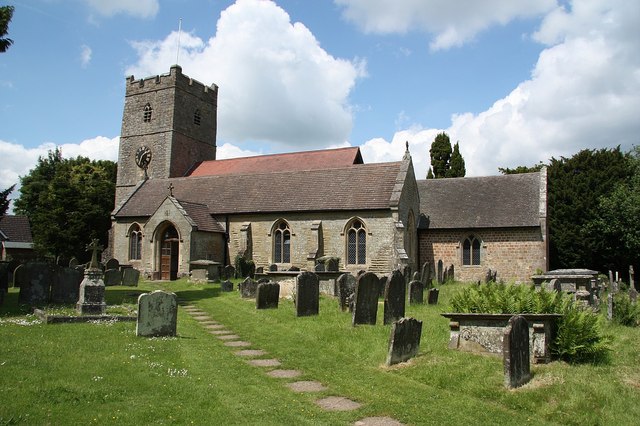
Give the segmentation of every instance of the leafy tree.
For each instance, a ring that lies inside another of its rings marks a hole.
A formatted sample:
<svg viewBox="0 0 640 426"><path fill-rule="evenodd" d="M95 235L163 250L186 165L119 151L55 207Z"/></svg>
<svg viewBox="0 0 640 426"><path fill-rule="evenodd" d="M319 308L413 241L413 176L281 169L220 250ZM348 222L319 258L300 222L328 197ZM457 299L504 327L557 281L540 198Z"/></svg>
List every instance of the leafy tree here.
<svg viewBox="0 0 640 426"><path fill-rule="evenodd" d="M12 185L12 186L2 191L0 191L0 217L4 216L6 213L9 207L10 203L10 201L8 197L15 187L15 185Z"/></svg>
<svg viewBox="0 0 640 426"><path fill-rule="evenodd" d="M463 177L466 175L466 171L465 162L460 152L459 147L458 141L454 146L453 151L450 158L449 169L446 177L450 178L459 177Z"/></svg>
<svg viewBox="0 0 640 426"><path fill-rule="evenodd" d="M18 213L27 215L31 223L35 249L43 255L70 257L74 256L80 259L88 259L89 254L85 252L85 246L93 238L98 238L105 246L107 242L107 233L111 225L110 214L114 207L116 164L110 161L92 161L84 157L69 159L63 159L60 150L49 151L47 158L40 157L36 166L27 176L21 177L21 195L15 202L15 208Z"/></svg>
<svg viewBox="0 0 640 426"><path fill-rule="evenodd" d="M2 6L0 9L0 52L5 52L13 44L13 40L9 38L5 37L8 33L8 27L13 15L14 10L14 6Z"/></svg>
<svg viewBox="0 0 640 426"><path fill-rule="evenodd" d="M629 155L623 153L618 146L614 149L582 150L570 158L551 159L548 169L548 221L550 236L550 264L552 268L568 268L585 267L602 271L611 267L611 259L606 259L603 255L603 244L611 244L598 233L593 231L593 220L602 214L598 201L601 197L610 197L619 184L626 181L633 173Z"/></svg>
<svg viewBox="0 0 640 426"><path fill-rule="evenodd" d="M446 133L442 132L437 135L431 145L430 151L431 165L435 178L443 178L447 176L447 173L450 167L450 162L452 149L449 137Z"/></svg>
<svg viewBox="0 0 640 426"><path fill-rule="evenodd" d="M504 168L498 167L498 171L504 175L515 174L538 172L546 165L541 162L537 164L532 166L519 166L515 168Z"/></svg>

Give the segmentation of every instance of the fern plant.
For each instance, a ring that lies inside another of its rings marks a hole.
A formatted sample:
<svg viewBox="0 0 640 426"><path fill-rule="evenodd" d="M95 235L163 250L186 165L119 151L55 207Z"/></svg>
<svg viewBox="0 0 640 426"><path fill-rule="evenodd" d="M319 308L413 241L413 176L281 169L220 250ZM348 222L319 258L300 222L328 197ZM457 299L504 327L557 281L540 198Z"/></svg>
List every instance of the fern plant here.
<svg viewBox="0 0 640 426"><path fill-rule="evenodd" d="M640 322L640 306L632 302L628 294L623 292L618 292L614 297L614 301L613 320L617 323L626 326L637 326Z"/></svg>

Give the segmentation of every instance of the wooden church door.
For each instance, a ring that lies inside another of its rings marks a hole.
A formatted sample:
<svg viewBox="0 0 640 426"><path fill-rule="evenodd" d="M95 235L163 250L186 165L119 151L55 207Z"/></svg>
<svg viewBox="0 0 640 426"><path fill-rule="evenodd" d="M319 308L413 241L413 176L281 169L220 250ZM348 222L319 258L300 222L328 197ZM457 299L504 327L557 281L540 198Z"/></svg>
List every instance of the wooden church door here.
<svg viewBox="0 0 640 426"><path fill-rule="evenodd" d="M179 240L177 231L174 226L169 226L163 234L163 237L161 243L161 280L177 280L178 264Z"/></svg>

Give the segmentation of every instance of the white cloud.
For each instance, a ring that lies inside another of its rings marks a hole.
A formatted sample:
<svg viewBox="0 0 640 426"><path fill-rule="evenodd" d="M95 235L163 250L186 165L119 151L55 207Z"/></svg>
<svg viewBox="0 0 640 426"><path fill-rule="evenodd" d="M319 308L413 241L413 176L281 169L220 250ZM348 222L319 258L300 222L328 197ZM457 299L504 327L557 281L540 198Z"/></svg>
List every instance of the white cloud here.
<svg viewBox="0 0 640 426"><path fill-rule="evenodd" d="M236 144L246 141L266 141L280 144L289 149L302 149L306 146L323 146L344 142L348 137L352 127L352 111L347 99L356 82L366 74L364 61L335 58L322 49L312 33L301 23L292 23L288 14L271 1L239 0L221 13L215 35L206 42L192 34L181 34L180 64L188 75L206 84L216 83L220 88L218 115L218 139ZM127 74L133 74L138 78L167 72L171 64L175 63L178 33L174 32L164 40L138 42L131 44L138 52L138 61L127 69Z"/></svg>
<svg viewBox="0 0 640 426"><path fill-rule="evenodd" d="M226 159L244 157L249 157L253 156L262 155L262 153L249 150L244 150L237 146L225 142L222 146L217 147L216 152L216 159L223 160L221 159Z"/></svg>
<svg viewBox="0 0 640 426"><path fill-rule="evenodd" d="M481 1L473 0L396 0L392 2L385 0L333 0L337 4L344 7L343 17L349 21L353 22L366 33L405 33L416 30L434 35L429 47L433 50L445 49L463 44L474 38L476 34L496 24L504 25L515 19L539 16L553 9L556 5L556 0L520 0L516 1L490 0Z"/></svg>
<svg viewBox="0 0 640 426"><path fill-rule="evenodd" d="M520 165L532 165L540 161L546 162L550 157L571 156L582 149L596 149L620 145L624 151L640 143L640 121L637 116L640 109L640 37L640 3L621 0L587 0L574 3L571 10L557 9L547 15L535 37L551 45L540 54L530 79L521 83L510 93L479 114L461 113L453 116L451 126L446 131L454 144L459 139L461 152L466 162L468 175L498 174L497 167L514 167ZM428 156L429 146L437 131L433 130L409 131L396 133L392 142L373 140L364 145L372 157L388 155L390 160L398 160L403 152L399 144L404 136L413 144L423 144L424 135L429 135L428 143L417 151L412 149L413 156ZM428 161L419 159L416 174L421 177L426 173Z"/></svg>
<svg viewBox="0 0 640 426"><path fill-rule="evenodd" d="M82 0L93 10L99 14L106 17L111 17L118 14L127 14L135 17L144 18L150 18L155 17L159 9L159 0Z"/></svg>
<svg viewBox="0 0 640 426"><path fill-rule="evenodd" d="M92 49L87 45L82 44L81 48L80 59L82 68L86 68L89 64L91 60L92 54Z"/></svg>
<svg viewBox="0 0 640 426"><path fill-rule="evenodd" d="M48 142L33 148L27 148L22 145L0 140L0 158L2 158L2 168L0 168L0 191L15 184L16 186L9 198L14 199L18 197L20 185L20 177L25 176L36 166L39 157L46 157L49 151L54 150L56 146L60 148L64 158L74 158L78 156L83 156L95 160L106 160L117 161L119 137L111 138L99 136L95 138L85 140L77 144L70 143L58 145Z"/></svg>

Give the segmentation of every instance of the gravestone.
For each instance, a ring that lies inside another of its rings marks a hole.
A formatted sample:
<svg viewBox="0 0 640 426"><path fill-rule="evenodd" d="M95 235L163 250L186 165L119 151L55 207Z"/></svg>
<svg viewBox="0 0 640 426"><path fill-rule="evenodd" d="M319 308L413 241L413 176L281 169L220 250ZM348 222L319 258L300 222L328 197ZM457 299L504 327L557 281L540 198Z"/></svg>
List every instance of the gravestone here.
<svg viewBox="0 0 640 426"><path fill-rule="evenodd" d="M258 283L249 277L248 277L239 284L239 290L242 298L256 298L256 292L258 284L262 281L262 279L258 281Z"/></svg>
<svg viewBox="0 0 640 426"><path fill-rule="evenodd" d="M409 285L409 304L420 304L424 303L424 286L423 282L418 280L413 280Z"/></svg>
<svg viewBox="0 0 640 426"><path fill-rule="evenodd" d="M446 281L449 282L453 282L455 279L454 265L452 264L451 264L448 269L448 272L446 277Z"/></svg>
<svg viewBox="0 0 640 426"><path fill-rule="evenodd" d="M222 275L223 280L232 279L230 278L235 278L235 273L236 273L235 269L232 265L228 265L224 267Z"/></svg>
<svg viewBox="0 0 640 426"><path fill-rule="evenodd" d="M178 298L176 294L157 290L151 293L141 294L138 299L138 311L136 331L137 336L149 337L170 336L176 336L177 324Z"/></svg>
<svg viewBox="0 0 640 426"><path fill-rule="evenodd" d="M76 309L81 315L104 314L106 308L106 304L104 299L105 287L103 279L103 272L97 260L97 251L102 250L98 239L93 239L91 243L87 246L87 250L92 252L91 260L88 267L84 272L84 278L80 285L78 301L76 305Z"/></svg>
<svg viewBox="0 0 640 426"><path fill-rule="evenodd" d="M636 289L635 282L635 276L634 269L632 265L630 265L629 268L629 274L630 288Z"/></svg>
<svg viewBox="0 0 640 426"><path fill-rule="evenodd" d="M418 352L420 344L422 327L422 321L412 318L403 318L393 323L390 336L388 354L386 361L386 365L390 366L399 363L404 362L415 356Z"/></svg>
<svg viewBox="0 0 640 426"><path fill-rule="evenodd" d="M208 280L208 273L207 269L195 269L191 271L190 281L197 283L206 283Z"/></svg>
<svg viewBox="0 0 640 426"><path fill-rule="evenodd" d="M122 286L128 286L137 287L139 281L140 275L140 271L134 268L126 268L122 270Z"/></svg>
<svg viewBox="0 0 640 426"><path fill-rule="evenodd" d="M78 258L72 257L69 262L68 266L71 268L74 268L78 266L79 264Z"/></svg>
<svg viewBox="0 0 640 426"><path fill-rule="evenodd" d="M296 266L291 266L288 270L288 271L293 272L299 272L300 270L300 268Z"/></svg>
<svg viewBox="0 0 640 426"><path fill-rule="evenodd" d="M319 311L319 278L314 272L303 272L296 277L296 293L295 298L296 316L309 316L318 315Z"/></svg>
<svg viewBox="0 0 640 426"><path fill-rule="evenodd" d="M269 265L269 271L272 272L277 272L278 270L278 268L276 264L273 264Z"/></svg>
<svg viewBox="0 0 640 426"><path fill-rule="evenodd" d="M416 271L416 272L413 273L412 281L420 281L420 273Z"/></svg>
<svg viewBox="0 0 640 426"><path fill-rule="evenodd" d="M522 315L516 315L510 318L508 325L505 328L503 339L503 352L504 370L505 378L504 383L507 388L515 388L521 386L526 383L531 379L530 365L529 336L529 328L527 320Z"/></svg>
<svg viewBox="0 0 640 426"><path fill-rule="evenodd" d="M5 295L8 291L9 283L9 261L0 261L0 306L3 303Z"/></svg>
<svg viewBox="0 0 640 426"><path fill-rule="evenodd" d="M410 265L404 265L401 271L399 271L401 274L405 282L405 285L407 285L411 280L412 269Z"/></svg>
<svg viewBox="0 0 640 426"><path fill-rule="evenodd" d="M376 325L378 302L378 278L373 272L365 272L357 277L356 281L353 313L352 316L352 325L365 324Z"/></svg>
<svg viewBox="0 0 640 426"><path fill-rule="evenodd" d="M322 263L317 263L314 268L315 272L325 272L325 265Z"/></svg>
<svg viewBox="0 0 640 426"><path fill-rule="evenodd" d="M264 267L261 266L256 268L256 274L263 274L264 272Z"/></svg>
<svg viewBox="0 0 640 426"><path fill-rule="evenodd" d="M277 308L279 300L280 285L277 283L271 282L259 284L256 291L256 309L264 309Z"/></svg>
<svg viewBox="0 0 640 426"><path fill-rule="evenodd" d="M443 284L444 281L443 280L444 269L443 262L442 260L439 260L437 264L437 283L439 284Z"/></svg>
<svg viewBox="0 0 640 426"><path fill-rule="evenodd" d="M76 269L64 267L58 267L55 271L50 294L51 303L66 304L71 304L77 302L79 297L79 291L80 285L83 279L83 273Z"/></svg>
<svg viewBox="0 0 640 426"><path fill-rule="evenodd" d="M24 269L20 277L20 286L19 299L20 303L31 305L42 305L48 303L50 294L50 286L53 279L53 274L52 267L47 262L29 262L23 265Z"/></svg>
<svg viewBox="0 0 640 426"><path fill-rule="evenodd" d="M421 275L420 280L422 281L424 288L429 288L431 283L431 273L430 264L428 261L423 264L421 271Z"/></svg>
<svg viewBox="0 0 640 426"><path fill-rule="evenodd" d="M226 280L221 283L221 291L224 292L232 292L234 287L232 282L228 280ZM251 278L246 277L249 279Z"/></svg>
<svg viewBox="0 0 640 426"><path fill-rule="evenodd" d="M332 258L328 258L325 262L325 270L328 272L338 272L339 270L339 260L340 259L331 257Z"/></svg>
<svg viewBox="0 0 640 426"><path fill-rule="evenodd" d="M352 298L355 292L356 278L348 272L339 276L337 280L337 287L340 306L342 311L346 311L349 307L349 302Z"/></svg>
<svg viewBox="0 0 640 426"><path fill-rule="evenodd" d="M405 316L406 292L406 288L405 279L402 273L398 270L394 270L391 275L387 280L385 287L384 298L384 324L389 324L400 319Z"/></svg>
<svg viewBox="0 0 640 426"><path fill-rule="evenodd" d="M25 275L25 270L24 264L20 264L14 269L13 273L12 286L14 287L21 288L21 287L25 281L26 276Z"/></svg>
<svg viewBox="0 0 640 426"><path fill-rule="evenodd" d="M638 296L638 292L634 287L630 287L629 292L629 297L632 303L635 304L637 303Z"/></svg>
<svg viewBox="0 0 640 426"><path fill-rule="evenodd" d="M430 305L434 305L438 303L439 292L439 288L430 288L428 292L428 304Z"/></svg>
<svg viewBox="0 0 640 426"><path fill-rule="evenodd" d="M105 267L106 270L114 269L118 269L117 270L120 268L120 264L118 260L114 258L111 258L106 262Z"/></svg>
<svg viewBox="0 0 640 426"><path fill-rule="evenodd" d="M379 279L377 287L378 294L378 298L384 297L384 294L386 283L388 279L388 277L384 275L380 277L379 278Z"/></svg>
<svg viewBox="0 0 640 426"><path fill-rule="evenodd" d="M107 269L104 274L104 282L105 286L114 286L121 285L122 283L122 275L119 269Z"/></svg>
<svg viewBox="0 0 640 426"><path fill-rule="evenodd" d="M613 320L614 311L615 307L614 302L614 295L610 292L607 297L607 318L609 321Z"/></svg>

